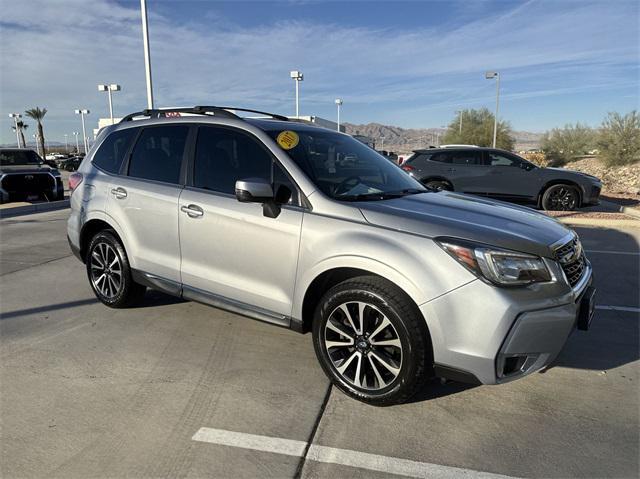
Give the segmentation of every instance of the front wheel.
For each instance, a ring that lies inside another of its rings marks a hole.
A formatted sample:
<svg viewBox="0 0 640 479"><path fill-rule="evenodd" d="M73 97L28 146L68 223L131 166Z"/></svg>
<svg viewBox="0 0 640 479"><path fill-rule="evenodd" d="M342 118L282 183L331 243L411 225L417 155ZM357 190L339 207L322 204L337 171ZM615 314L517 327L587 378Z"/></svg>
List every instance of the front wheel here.
<svg viewBox="0 0 640 479"><path fill-rule="evenodd" d="M571 211L577 209L580 201L579 194L574 186L563 184L558 184L550 187L545 191L542 197L542 206L544 210L559 211Z"/></svg>
<svg viewBox="0 0 640 479"><path fill-rule="evenodd" d="M86 260L87 275L92 288L97 298L106 305L113 308L122 308L134 305L140 301L144 295L146 287L134 282L131 275L131 271L125 250L118 238L109 230L97 233L92 239L89 245Z"/></svg>
<svg viewBox="0 0 640 479"><path fill-rule="evenodd" d="M415 306L402 290L384 279L372 276L362 276L345 281L330 289L322 298L316 311L313 326L313 337L315 352L326 374L337 387L351 397L370 404L381 406L402 403L411 397L425 381L431 368L430 344L424 320Z"/></svg>

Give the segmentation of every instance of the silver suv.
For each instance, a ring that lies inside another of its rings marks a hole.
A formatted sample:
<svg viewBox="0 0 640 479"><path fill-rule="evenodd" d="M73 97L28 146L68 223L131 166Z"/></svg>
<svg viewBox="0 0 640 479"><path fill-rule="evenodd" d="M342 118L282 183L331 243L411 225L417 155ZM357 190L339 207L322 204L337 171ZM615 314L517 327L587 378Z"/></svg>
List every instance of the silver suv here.
<svg viewBox="0 0 640 479"><path fill-rule="evenodd" d="M100 300L109 307L125 307L141 299L147 287L303 332L312 332L315 351L322 367L335 386L355 398L378 406L406 401L431 375L479 384L503 383L545 368L557 357L573 328L588 329L593 312L592 270L575 233L553 219L526 208L445 191L433 192L369 147L347 135L257 111L261 118L238 117L239 109L198 107L137 112L101 132L95 146L69 180L72 192L68 234L72 251L85 264L90 285Z"/></svg>

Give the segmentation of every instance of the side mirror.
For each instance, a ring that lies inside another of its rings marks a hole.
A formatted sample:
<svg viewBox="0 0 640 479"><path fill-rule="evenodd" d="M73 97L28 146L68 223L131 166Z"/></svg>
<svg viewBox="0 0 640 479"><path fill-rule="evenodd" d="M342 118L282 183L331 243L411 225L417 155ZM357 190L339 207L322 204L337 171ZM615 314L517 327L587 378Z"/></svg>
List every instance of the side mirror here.
<svg viewBox="0 0 640 479"><path fill-rule="evenodd" d="M239 202L254 202L263 204L263 215L272 218L276 218L281 213L281 206L275 201L273 189L269 181L261 178L250 178L236 181L235 188L236 197Z"/></svg>
<svg viewBox="0 0 640 479"><path fill-rule="evenodd" d="M253 202L264 203L274 199L274 193L271 184L267 180L259 178L248 178L250 179L238 180L235 184L235 191L236 197L239 202Z"/></svg>

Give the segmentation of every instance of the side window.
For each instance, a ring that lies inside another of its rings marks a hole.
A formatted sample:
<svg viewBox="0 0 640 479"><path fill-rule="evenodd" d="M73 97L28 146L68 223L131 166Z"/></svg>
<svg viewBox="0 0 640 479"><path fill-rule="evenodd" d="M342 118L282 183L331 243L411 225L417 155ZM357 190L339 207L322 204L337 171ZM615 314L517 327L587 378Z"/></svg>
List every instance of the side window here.
<svg viewBox="0 0 640 479"><path fill-rule="evenodd" d="M131 142L139 130L136 128L130 128L117 131L111 134L104 140L99 149L94 156L92 163L99 168L110 173L117 174L120 170L125 155Z"/></svg>
<svg viewBox="0 0 640 479"><path fill-rule="evenodd" d="M456 165L465 166L476 166L481 165L480 156L479 152L471 151L456 151L452 152L447 153L448 158L447 162Z"/></svg>
<svg viewBox="0 0 640 479"><path fill-rule="evenodd" d="M195 187L231 194L235 194L235 182L240 179L255 178L272 179L272 159L268 152L255 140L248 135L225 128L201 126L198 132L195 155L193 183Z"/></svg>
<svg viewBox="0 0 640 479"><path fill-rule="evenodd" d="M517 159L517 158L497 153L491 152L487 152L487 156L488 160L490 166L508 166L519 167L522 162Z"/></svg>
<svg viewBox="0 0 640 479"><path fill-rule="evenodd" d="M139 138L133 150L129 164L129 176L133 177L172 183L179 183L180 170L189 127L185 125L170 125L172 126L151 127L145 128Z"/></svg>
<svg viewBox="0 0 640 479"><path fill-rule="evenodd" d="M431 161L445 163L451 163L451 157L449 154L445 153L438 153L431 155L430 160Z"/></svg>

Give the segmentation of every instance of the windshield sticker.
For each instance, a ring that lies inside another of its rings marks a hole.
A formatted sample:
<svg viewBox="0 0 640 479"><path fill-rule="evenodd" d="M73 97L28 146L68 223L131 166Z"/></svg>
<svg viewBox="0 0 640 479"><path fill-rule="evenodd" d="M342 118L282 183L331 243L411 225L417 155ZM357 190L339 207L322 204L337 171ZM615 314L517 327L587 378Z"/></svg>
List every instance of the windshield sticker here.
<svg viewBox="0 0 640 479"><path fill-rule="evenodd" d="M280 133L277 137L277 142L279 146L285 150L289 150L295 148L299 142L299 138L298 134L293 131L285 130Z"/></svg>

